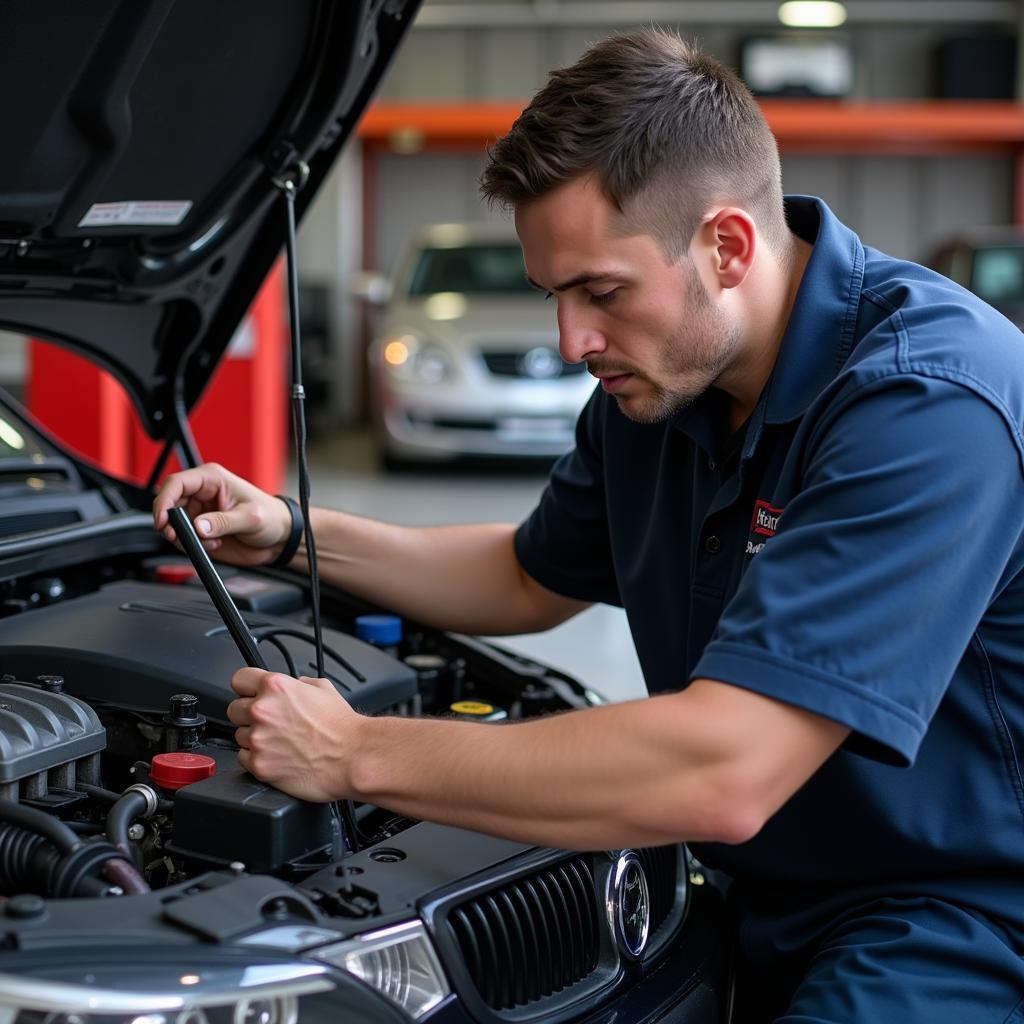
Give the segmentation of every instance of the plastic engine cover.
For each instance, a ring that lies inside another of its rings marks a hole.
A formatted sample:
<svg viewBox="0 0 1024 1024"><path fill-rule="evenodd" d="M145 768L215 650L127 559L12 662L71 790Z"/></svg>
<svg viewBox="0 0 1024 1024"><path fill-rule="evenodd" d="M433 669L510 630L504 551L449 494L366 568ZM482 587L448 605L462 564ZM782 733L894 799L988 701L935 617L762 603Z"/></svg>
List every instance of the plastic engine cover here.
<svg viewBox="0 0 1024 1024"><path fill-rule="evenodd" d="M107 586L98 592L0 620L0 667L22 678L33 678L42 673L59 673L65 678L65 691L108 704L165 709L172 694L192 693L200 699L199 710L208 717L226 721L226 707L235 696L230 687L231 675L244 663L205 591L195 588L125 580ZM326 671L344 697L359 711L373 714L410 699L416 692L416 673L394 657L335 629L325 629ZM315 675L314 646L293 633L312 633L292 620L244 612L249 629L266 632L282 631L278 641L290 651L299 674ZM277 649L266 643L259 648L272 669L285 672L286 666Z"/></svg>

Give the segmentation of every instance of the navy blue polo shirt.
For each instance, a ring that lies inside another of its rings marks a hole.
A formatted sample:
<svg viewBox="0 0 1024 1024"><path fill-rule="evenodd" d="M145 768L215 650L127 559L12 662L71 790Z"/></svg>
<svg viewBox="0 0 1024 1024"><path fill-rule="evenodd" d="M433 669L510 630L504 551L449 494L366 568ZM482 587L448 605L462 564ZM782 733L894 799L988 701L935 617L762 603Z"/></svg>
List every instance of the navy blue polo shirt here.
<svg viewBox="0 0 1024 1024"><path fill-rule="evenodd" d="M516 552L524 569L544 586L569 597L624 606L650 691L675 690L697 676L727 682L839 721L853 730L848 741L749 843L694 845L698 858L735 876L751 907L805 930L817 911L894 892L935 894L1024 926L1024 548L1024 336L1007 320L963 289L931 271L864 246L819 200L800 197L786 200L791 229L814 245L772 375L740 440L729 435L724 396L714 388L667 422L644 425L627 420L611 397L597 390L579 420L576 449L558 462L538 507L516 533Z"/></svg>

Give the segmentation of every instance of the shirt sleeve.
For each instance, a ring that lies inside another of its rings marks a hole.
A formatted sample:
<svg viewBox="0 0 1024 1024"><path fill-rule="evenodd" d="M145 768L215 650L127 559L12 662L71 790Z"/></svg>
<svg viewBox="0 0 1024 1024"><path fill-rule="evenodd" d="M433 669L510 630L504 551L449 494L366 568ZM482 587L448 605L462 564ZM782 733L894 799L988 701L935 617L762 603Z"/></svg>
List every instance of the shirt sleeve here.
<svg viewBox="0 0 1024 1024"><path fill-rule="evenodd" d="M853 729L848 748L889 763L911 764L928 725L987 609L1019 566L1024 494L1020 457L1006 420L982 397L960 384L921 376L902 375L861 385L821 421L800 455L803 475L799 492L784 508L775 533L750 565L692 675L731 683L839 721Z"/></svg>
<svg viewBox="0 0 1024 1024"><path fill-rule="evenodd" d="M515 551L521 566L533 579L554 592L583 601L622 605L613 565L605 497L605 478L602 454L604 419L600 394L596 390L577 422L575 448L556 462L538 505L516 532Z"/></svg>

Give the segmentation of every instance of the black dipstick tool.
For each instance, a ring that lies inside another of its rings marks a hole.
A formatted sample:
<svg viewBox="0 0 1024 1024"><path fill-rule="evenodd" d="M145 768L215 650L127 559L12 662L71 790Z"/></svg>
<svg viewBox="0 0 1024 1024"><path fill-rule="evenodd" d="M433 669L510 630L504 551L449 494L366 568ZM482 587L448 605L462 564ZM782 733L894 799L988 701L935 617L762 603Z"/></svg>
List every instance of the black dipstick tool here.
<svg viewBox="0 0 1024 1024"><path fill-rule="evenodd" d="M264 669L269 668L258 650L257 644L198 537L185 511L179 507L174 507L168 513L170 523L231 636L248 666Z"/></svg>

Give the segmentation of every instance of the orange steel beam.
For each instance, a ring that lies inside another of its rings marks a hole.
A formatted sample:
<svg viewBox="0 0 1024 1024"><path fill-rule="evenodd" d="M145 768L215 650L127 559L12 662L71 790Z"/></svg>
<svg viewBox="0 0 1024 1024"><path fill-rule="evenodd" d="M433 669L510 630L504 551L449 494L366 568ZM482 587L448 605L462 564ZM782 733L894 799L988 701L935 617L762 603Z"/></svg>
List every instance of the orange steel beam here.
<svg viewBox="0 0 1024 1024"><path fill-rule="evenodd" d="M425 145L461 143L477 147L506 133L523 108L523 103L377 103L370 107L360 122L358 133L361 140L389 145L396 141L399 146L416 144L417 138Z"/></svg>
<svg viewBox="0 0 1024 1024"><path fill-rule="evenodd" d="M821 152L841 150L850 153L926 153L949 151L1011 151L1024 145L1024 106L1009 102L975 102L961 101L905 103L857 103L766 100L761 106L782 147Z"/></svg>
<svg viewBox="0 0 1024 1024"><path fill-rule="evenodd" d="M783 150L797 152L865 154L925 154L949 152L1012 152L1024 146L1024 106L1010 102L939 101L908 103L866 103L774 99L762 101L763 110ZM508 131L523 106L513 103L378 103L369 109L357 130L364 143L401 152L478 149Z"/></svg>

